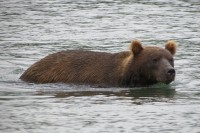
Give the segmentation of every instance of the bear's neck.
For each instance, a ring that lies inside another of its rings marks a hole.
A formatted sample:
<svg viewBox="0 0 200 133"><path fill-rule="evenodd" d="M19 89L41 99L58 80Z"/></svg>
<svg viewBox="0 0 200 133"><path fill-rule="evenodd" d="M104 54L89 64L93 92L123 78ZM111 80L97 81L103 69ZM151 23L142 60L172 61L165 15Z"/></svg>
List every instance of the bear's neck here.
<svg viewBox="0 0 200 133"><path fill-rule="evenodd" d="M133 74L131 75L127 75L124 77L123 78L121 82L121 86L130 87L145 86L151 85L157 83L157 81L146 78L141 75Z"/></svg>
<svg viewBox="0 0 200 133"><path fill-rule="evenodd" d="M127 70L124 74L121 81L121 86L130 87L142 86L146 86L151 85L157 83L157 81L152 78L147 77L143 74L142 73L139 67L138 68L134 67L136 68L131 68L127 69Z"/></svg>

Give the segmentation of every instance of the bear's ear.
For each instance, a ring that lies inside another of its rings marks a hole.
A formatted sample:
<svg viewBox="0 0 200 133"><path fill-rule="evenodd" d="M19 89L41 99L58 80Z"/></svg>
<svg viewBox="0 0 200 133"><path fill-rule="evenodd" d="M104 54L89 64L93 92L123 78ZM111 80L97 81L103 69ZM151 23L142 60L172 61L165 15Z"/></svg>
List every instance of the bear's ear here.
<svg viewBox="0 0 200 133"><path fill-rule="evenodd" d="M166 49L173 55L175 55L176 51L176 42L174 40L171 40L167 41L167 42L165 46L165 50Z"/></svg>
<svg viewBox="0 0 200 133"><path fill-rule="evenodd" d="M138 40L133 40L130 46L130 48L134 56L137 56L143 49L141 42Z"/></svg>

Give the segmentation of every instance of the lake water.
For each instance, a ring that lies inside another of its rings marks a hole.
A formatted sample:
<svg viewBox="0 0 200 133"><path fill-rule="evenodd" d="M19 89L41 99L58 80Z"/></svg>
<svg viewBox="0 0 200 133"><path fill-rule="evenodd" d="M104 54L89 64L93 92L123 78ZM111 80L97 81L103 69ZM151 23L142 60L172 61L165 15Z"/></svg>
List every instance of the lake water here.
<svg viewBox="0 0 200 133"><path fill-rule="evenodd" d="M167 133L171 132L180 133L200 133L200 4L199 0L122 0L31 0L27 1L23 0L0 0L0 132L5 133L42 133L46 132L53 133L117 133L121 132L128 133L146 132L159 133ZM159 84L147 87L137 88L96 88L82 85L82 86L62 84L40 84L26 83L18 79L20 75L32 64L43 57L47 55L58 51L72 49L80 49L97 51L116 52L127 50L130 43L135 38L140 39L144 45L155 45L163 47L166 41L170 39L175 39L178 43L178 49L175 58L175 66L177 73L175 81L169 85Z"/></svg>

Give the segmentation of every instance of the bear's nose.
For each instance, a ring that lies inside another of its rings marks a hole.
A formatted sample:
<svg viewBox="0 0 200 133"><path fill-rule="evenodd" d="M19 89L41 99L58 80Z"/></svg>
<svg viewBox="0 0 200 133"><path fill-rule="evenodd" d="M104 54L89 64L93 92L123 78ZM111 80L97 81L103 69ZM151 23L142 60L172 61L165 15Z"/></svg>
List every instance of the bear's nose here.
<svg viewBox="0 0 200 133"><path fill-rule="evenodd" d="M167 74L171 75L169 76L175 75L175 69L172 68L168 70L167 73Z"/></svg>

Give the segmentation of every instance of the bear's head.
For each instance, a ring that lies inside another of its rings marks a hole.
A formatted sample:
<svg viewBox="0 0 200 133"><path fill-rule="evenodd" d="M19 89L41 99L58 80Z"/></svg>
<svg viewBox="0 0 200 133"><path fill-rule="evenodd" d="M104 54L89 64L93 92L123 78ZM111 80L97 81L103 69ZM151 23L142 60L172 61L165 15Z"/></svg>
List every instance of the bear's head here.
<svg viewBox="0 0 200 133"><path fill-rule="evenodd" d="M165 48L162 48L154 46L149 46L143 47L140 41L136 40L134 40L131 44L131 54L132 58L130 59L128 64L128 68L126 72L126 84L137 85L149 85L160 82L167 84L171 83L175 78L175 74L176 74L174 67L174 61L173 56L175 55L176 51L176 42L171 40L166 43Z"/></svg>

